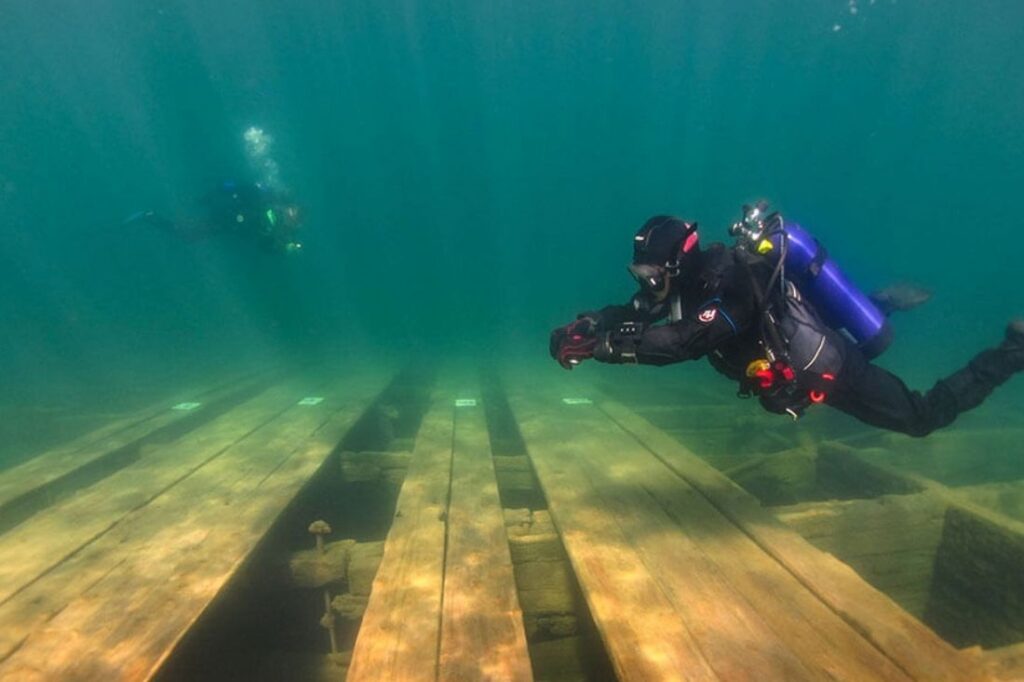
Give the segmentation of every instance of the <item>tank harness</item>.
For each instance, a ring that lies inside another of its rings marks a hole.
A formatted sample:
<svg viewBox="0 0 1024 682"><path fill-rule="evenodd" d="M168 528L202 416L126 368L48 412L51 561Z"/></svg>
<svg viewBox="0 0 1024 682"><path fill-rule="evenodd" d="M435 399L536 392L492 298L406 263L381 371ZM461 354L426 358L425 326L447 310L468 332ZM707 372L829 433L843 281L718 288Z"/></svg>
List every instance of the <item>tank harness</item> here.
<svg viewBox="0 0 1024 682"><path fill-rule="evenodd" d="M770 412L790 415L795 421L809 406L826 402L843 365L843 341L838 332L826 325L804 298L796 284L785 276L785 263L787 240L783 233L778 256L767 284L763 290L753 268L759 264L772 265L766 255L775 249L762 249L759 253L738 245L734 250L739 264L749 280L760 325L759 337L764 356L750 361L740 382L739 396L746 397L756 395L764 408ZM818 271L827 256L817 258Z"/></svg>

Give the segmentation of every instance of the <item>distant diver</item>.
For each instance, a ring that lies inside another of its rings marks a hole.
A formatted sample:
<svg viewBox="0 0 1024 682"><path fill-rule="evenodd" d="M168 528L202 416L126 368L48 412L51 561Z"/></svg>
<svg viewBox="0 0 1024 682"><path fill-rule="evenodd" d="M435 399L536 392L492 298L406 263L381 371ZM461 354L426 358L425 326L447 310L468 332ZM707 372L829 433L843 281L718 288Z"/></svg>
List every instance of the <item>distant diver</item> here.
<svg viewBox="0 0 1024 682"><path fill-rule="evenodd" d="M136 213L123 222L127 225L146 224L172 234L186 241L198 241L221 235L233 235L255 243L266 251L291 254L300 252L304 245L296 237L302 226L304 217L302 208L285 193L273 190L260 183L241 183L226 180L200 198L200 214L176 221L153 211Z"/></svg>
<svg viewBox="0 0 1024 682"><path fill-rule="evenodd" d="M822 402L873 426L920 437L952 423L958 415L979 406L994 389L1024 369L1024 318L1011 321L1000 345L980 352L965 366L923 393L909 389L898 377L870 362L887 348L892 338L887 313L907 309L927 298L927 293L909 286L892 287L870 297L857 290L813 237L761 203L744 207L743 217L729 232L738 239L733 247L718 242L701 251L697 224L668 216L651 217L635 234L633 259L629 270L641 288L628 303L579 314L575 321L551 332L549 353L567 370L590 358L606 363L662 365L706 357L718 372L739 383L739 396L757 396L764 409L797 418L810 406Z"/></svg>

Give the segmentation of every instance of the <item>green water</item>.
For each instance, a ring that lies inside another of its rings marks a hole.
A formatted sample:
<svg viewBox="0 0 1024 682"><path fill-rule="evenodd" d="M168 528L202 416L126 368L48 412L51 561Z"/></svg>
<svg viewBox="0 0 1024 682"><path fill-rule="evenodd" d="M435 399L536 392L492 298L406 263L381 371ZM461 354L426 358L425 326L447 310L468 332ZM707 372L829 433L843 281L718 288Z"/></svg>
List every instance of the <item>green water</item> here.
<svg viewBox="0 0 1024 682"><path fill-rule="evenodd" d="M898 339L885 361L919 384L955 367L981 345L997 341L1007 317L1020 313L1018 199L1024 173L1023 9L1017 2L858 1L854 15L846 1L465 3L365 2L6 2L0 8L0 282L5 333L0 343L5 399L44 400L86 386L166 376L225 357L291 357L318 352L360 359L387 352L456 355L543 355L547 330L583 308L628 297L631 283L624 270L632 232L649 214L670 212L703 222L706 239L721 237L743 201L764 196L813 230L865 288L896 280L917 280L936 290L933 303L898 322ZM252 124L272 133L282 180L308 208L307 253L291 261L255 255L222 240L195 245L118 224L141 209L181 210L219 180L247 173L241 133Z"/></svg>
<svg viewBox="0 0 1024 682"><path fill-rule="evenodd" d="M1001 338L1007 320L1023 314L1021 189L1024 178L1024 4L1014 0L800 0L496 1L293 0L0 0L0 470L143 406L254 367L328 361L340 367L441 359L494 367L527 364L539 379L563 372L547 358L548 331L583 310L627 300L634 287L626 271L634 230L651 214L670 213L701 222L703 241L723 240L742 203L764 197L813 232L864 290L899 281L915 281L935 291L929 304L895 320L896 341L879 362L922 390ZM280 185L291 190L307 211L303 254L285 258L225 237L194 243L121 221L140 210L175 215L196 211L196 199L225 179L257 179L242 135L253 126L269 133ZM938 464L921 464L931 450L904 450L899 464L953 484L1024 480L1024 450L1012 435L1024 426L1024 379L1017 377L955 426L969 435L948 442ZM685 404L687 387L696 383L729 399L735 389L702 366L630 369L587 363L576 374L612 388L625 371L635 404ZM860 428L822 408L801 425L815 442ZM1008 430L973 442L969 430L993 426ZM975 465L952 451L980 447ZM986 462L982 442L999 445L998 457ZM745 442L728 441L729 455L745 454ZM780 418L781 440L795 437Z"/></svg>

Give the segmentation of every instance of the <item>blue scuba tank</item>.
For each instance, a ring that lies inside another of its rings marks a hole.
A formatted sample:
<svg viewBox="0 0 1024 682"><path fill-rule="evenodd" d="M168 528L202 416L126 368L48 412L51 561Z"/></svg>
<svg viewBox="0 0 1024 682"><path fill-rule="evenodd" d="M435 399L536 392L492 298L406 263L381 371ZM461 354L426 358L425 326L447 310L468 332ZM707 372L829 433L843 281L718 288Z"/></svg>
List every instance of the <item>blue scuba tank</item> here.
<svg viewBox="0 0 1024 682"><path fill-rule="evenodd" d="M784 221L778 213L765 216L766 204L762 203L752 207L744 207L744 219L733 226L731 232L744 240L750 248L763 255L772 255L776 258L784 257L785 277L796 284L805 297L811 302L827 325L851 338L869 360L881 355L891 343L892 331L887 319L880 309L862 292L849 279L829 256L825 248L810 234L797 224Z"/></svg>

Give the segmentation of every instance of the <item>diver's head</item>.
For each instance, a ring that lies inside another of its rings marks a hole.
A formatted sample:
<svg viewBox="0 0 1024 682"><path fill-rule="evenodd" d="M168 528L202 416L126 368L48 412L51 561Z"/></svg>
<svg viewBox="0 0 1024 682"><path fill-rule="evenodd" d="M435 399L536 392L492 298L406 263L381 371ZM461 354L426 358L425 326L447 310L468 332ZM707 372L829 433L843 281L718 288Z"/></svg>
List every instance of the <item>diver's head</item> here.
<svg viewBox="0 0 1024 682"><path fill-rule="evenodd" d="M629 270L644 292L653 297L655 301L661 301L668 297L674 281L681 275L694 269L699 253L699 239L696 223L687 222L671 216L655 216L647 221L637 232L634 238L634 255Z"/></svg>
<svg viewBox="0 0 1024 682"><path fill-rule="evenodd" d="M302 252L303 248L303 243L296 241L289 241L283 245L283 251L288 254L297 254Z"/></svg>
<svg viewBox="0 0 1024 682"><path fill-rule="evenodd" d="M302 226L304 219L304 212L300 206L290 202L279 207L277 211L285 229L292 231L297 230Z"/></svg>

